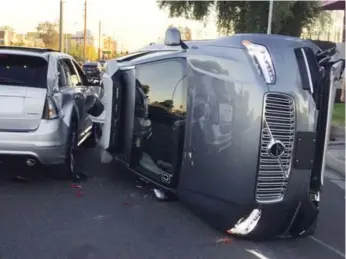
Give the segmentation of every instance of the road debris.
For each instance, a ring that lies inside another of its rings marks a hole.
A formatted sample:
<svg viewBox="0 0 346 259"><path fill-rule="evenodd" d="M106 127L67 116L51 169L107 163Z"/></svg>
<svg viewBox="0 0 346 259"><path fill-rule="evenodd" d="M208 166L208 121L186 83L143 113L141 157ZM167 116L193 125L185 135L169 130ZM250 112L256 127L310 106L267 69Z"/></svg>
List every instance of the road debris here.
<svg viewBox="0 0 346 259"><path fill-rule="evenodd" d="M79 189L78 188L75 194L76 197L79 198L83 197L84 196L84 192Z"/></svg>
<svg viewBox="0 0 346 259"><path fill-rule="evenodd" d="M27 183L30 181L28 179L23 177L24 176L15 176L13 179L14 182L21 183Z"/></svg>
<svg viewBox="0 0 346 259"><path fill-rule="evenodd" d="M218 244L228 244L232 242L232 239L228 237L222 237L224 238L217 239L216 242Z"/></svg>
<svg viewBox="0 0 346 259"><path fill-rule="evenodd" d="M88 177L87 175L81 172L77 172L79 173L75 173L72 180L75 183L83 183L87 181Z"/></svg>

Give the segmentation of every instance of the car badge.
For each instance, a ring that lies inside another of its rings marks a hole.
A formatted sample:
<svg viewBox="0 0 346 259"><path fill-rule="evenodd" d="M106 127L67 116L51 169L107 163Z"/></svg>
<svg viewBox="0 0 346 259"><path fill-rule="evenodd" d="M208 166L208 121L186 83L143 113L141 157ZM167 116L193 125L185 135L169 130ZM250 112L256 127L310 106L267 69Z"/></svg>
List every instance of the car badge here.
<svg viewBox="0 0 346 259"><path fill-rule="evenodd" d="M286 148L284 144L280 141L273 139L272 139L268 145L267 147L267 151L270 156L274 158L280 158L285 152Z"/></svg>

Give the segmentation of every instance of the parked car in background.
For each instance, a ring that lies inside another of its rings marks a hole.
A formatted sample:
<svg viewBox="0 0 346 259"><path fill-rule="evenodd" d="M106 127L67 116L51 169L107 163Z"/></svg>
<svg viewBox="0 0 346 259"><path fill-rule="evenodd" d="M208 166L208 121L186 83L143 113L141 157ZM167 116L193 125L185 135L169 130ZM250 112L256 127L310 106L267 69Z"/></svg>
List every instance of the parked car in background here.
<svg viewBox="0 0 346 259"><path fill-rule="evenodd" d="M83 69L89 82L92 82L96 80L96 81L100 81L101 80L102 70L103 70L102 65L98 62L87 62L83 64Z"/></svg>
<svg viewBox="0 0 346 259"><path fill-rule="evenodd" d="M19 160L31 167L38 165L54 165L56 175L62 178L73 177L75 170L75 155L76 147L80 145L92 134L93 124L88 115L90 100L95 97L93 90L89 85L87 78L80 66L72 57L66 54L47 49L16 47L10 47L2 46L0 50L0 161L6 162L10 159Z"/></svg>

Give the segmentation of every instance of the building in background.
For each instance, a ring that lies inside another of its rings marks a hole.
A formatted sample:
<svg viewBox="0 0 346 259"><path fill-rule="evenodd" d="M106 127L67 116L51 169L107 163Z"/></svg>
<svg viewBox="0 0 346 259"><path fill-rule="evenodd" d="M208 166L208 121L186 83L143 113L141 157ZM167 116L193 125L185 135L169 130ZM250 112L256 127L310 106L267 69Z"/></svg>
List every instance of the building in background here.
<svg viewBox="0 0 346 259"><path fill-rule="evenodd" d="M72 45L74 42L77 46L81 46L84 45L84 31L78 31L73 35L71 37L71 41ZM89 30L87 30L87 38L86 36L87 41L87 45L90 46L95 46L95 39L91 31Z"/></svg>
<svg viewBox="0 0 346 259"><path fill-rule="evenodd" d="M5 29L6 30L0 30L0 43L1 45L5 45L10 46L15 44L16 43L17 43L16 33L14 31Z"/></svg>
<svg viewBox="0 0 346 259"><path fill-rule="evenodd" d="M112 38L113 37L108 36L104 36L103 39L102 53L101 58L104 59L109 59L115 56L117 52L117 41Z"/></svg>

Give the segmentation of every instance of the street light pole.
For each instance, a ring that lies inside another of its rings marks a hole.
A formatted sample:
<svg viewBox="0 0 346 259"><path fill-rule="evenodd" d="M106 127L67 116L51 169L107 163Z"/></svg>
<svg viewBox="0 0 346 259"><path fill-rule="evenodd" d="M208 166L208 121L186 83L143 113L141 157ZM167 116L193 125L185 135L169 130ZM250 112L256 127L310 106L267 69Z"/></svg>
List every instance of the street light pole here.
<svg viewBox="0 0 346 259"><path fill-rule="evenodd" d="M101 60L101 19L99 22L99 36L98 51L98 60Z"/></svg>
<svg viewBox="0 0 346 259"><path fill-rule="evenodd" d="M267 34L271 34L272 26L272 22L273 8L273 4L274 0L270 0L269 3L269 8L268 21L267 30Z"/></svg>
<svg viewBox="0 0 346 259"><path fill-rule="evenodd" d="M64 6L63 0L60 0L60 12L59 29L59 51L62 52L63 50L64 43L63 28L63 4Z"/></svg>
<svg viewBox="0 0 346 259"><path fill-rule="evenodd" d="M84 7L84 47L83 45L84 49L84 60L88 59L87 58L87 0L85 0Z"/></svg>

